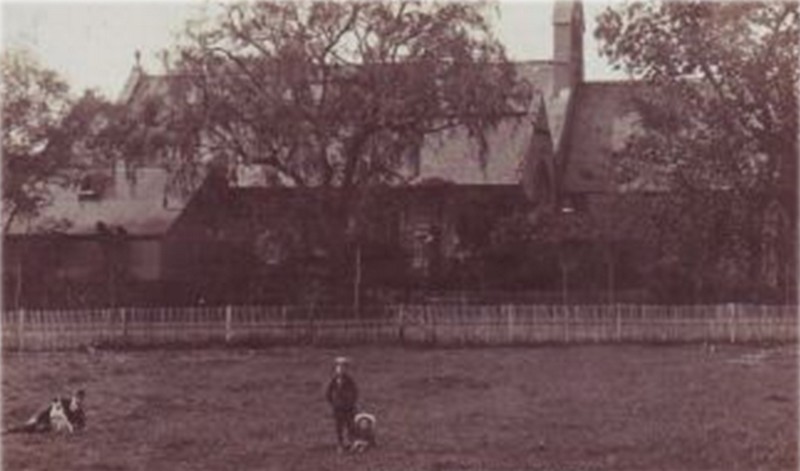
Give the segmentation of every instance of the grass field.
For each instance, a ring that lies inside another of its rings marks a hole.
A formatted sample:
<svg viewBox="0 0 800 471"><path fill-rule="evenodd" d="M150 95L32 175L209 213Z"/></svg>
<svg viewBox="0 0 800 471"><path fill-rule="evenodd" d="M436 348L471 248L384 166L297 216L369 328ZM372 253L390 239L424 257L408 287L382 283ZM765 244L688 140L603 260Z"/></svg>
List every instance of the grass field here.
<svg viewBox="0 0 800 471"><path fill-rule="evenodd" d="M576 346L567 347L449 350L404 350L396 348L229 350L171 350L131 352L5 354L2 374L4 423L20 421L57 392L81 386L87 389L89 427L79 435L3 435L3 461L5 470L410 470L797 470L797 360L794 346L764 347L719 346L713 353L699 346ZM353 374L360 386L363 407L379 415L379 447L363 455L336 455L332 419L322 396L333 356L345 353L355 359Z"/></svg>

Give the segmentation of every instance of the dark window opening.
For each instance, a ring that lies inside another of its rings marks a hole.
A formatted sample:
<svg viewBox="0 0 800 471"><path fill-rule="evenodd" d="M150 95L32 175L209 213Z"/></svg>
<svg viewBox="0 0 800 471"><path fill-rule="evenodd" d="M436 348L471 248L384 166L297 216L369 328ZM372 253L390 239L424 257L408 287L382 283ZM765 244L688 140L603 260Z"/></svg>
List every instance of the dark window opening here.
<svg viewBox="0 0 800 471"><path fill-rule="evenodd" d="M92 175L87 175L82 178L79 184L78 197L80 201L91 200L95 200L100 198L102 191L101 185L99 179Z"/></svg>

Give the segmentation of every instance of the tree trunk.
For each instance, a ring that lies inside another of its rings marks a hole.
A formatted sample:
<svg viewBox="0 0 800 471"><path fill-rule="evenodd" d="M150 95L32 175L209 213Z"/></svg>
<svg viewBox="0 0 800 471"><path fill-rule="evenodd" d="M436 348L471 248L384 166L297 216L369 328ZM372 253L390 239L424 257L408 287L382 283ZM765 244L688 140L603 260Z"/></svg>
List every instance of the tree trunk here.
<svg viewBox="0 0 800 471"><path fill-rule="evenodd" d="M769 205L765 202L761 201L761 198L755 197L749 203L744 205L747 211L744 236L747 244L747 250L748 266L747 266L750 291L746 296L752 300L755 298L760 300L765 287L762 278L762 268L763 262L762 245L763 229L764 221L763 212Z"/></svg>
<svg viewBox="0 0 800 471"><path fill-rule="evenodd" d="M19 251L16 270L15 290L14 301L14 305L16 309L20 309L20 298L21 298L23 279L22 281L23 271L22 267L23 261L23 257L24 249Z"/></svg>
<svg viewBox="0 0 800 471"><path fill-rule="evenodd" d="M608 292L608 300L609 304L614 304L616 300L615 299L615 264L613 254L609 254L607 261Z"/></svg>
<svg viewBox="0 0 800 471"><path fill-rule="evenodd" d="M354 302L353 300L354 315L356 319L360 319L360 308L361 276L362 261L361 258L361 247L358 243L356 244L355 259L354 293Z"/></svg>

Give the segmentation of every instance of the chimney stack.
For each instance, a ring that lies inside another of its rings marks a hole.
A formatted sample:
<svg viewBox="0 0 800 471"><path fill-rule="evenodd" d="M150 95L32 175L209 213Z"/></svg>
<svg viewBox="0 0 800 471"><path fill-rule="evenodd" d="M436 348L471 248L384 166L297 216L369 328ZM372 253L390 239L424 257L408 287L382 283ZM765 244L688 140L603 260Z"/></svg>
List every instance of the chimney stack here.
<svg viewBox="0 0 800 471"><path fill-rule="evenodd" d="M562 90L567 89L571 90L584 79L583 64L583 34L585 29L582 4L580 0L556 0L554 5L553 16L554 51L553 55L554 69L553 95L559 95Z"/></svg>

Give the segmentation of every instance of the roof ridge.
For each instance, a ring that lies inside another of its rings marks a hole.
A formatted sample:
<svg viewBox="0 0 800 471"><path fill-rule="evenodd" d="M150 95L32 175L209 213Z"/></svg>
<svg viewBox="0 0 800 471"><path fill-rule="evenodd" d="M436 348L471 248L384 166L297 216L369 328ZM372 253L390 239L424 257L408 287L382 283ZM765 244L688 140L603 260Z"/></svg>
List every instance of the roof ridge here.
<svg viewBox="0 0 800 471"><path fill-rule="evenodd" d="M529 59L525 60L513 60L508 62L514 65L533 64L550 65L562 62L554 59Z"/></svg>
<svg viewBox="0 0 800 471"><path fill-rule="evenodd" d="M652 85L652 83L645 80L639 79L606 79L602 80L584 81L579 86L605 86L628 85Z"/></svg>
<svg viewBox="0 0 800 471"><path fill-rule="evenodd" d="M184 77L191 77L199 75L195 73L179 72L181 73L167 72L155 73L141 72L141 79L164 79ZM564 62L566 62L553 59L527 59L523 60L509 60L508 62L512 65L552 65ZM415 64L415 62L401 62L397 62L378 64L377 65L386 65L391 66ZM492 62L488 65L497 65L501 62ZM377 64L366 64L369 65L375 65Z"/></svg>

